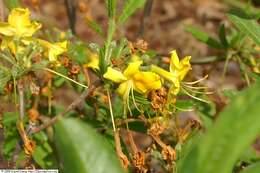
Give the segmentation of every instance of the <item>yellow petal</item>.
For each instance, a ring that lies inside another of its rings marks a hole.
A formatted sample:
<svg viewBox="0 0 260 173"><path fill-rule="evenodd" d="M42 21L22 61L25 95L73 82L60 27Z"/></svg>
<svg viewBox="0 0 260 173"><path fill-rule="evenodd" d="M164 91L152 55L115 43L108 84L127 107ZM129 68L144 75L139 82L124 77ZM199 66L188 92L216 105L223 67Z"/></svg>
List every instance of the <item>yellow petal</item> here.
<svg viewBox="0 0 260 173"><path fill-rule="evenodd" d="M149 92L147 91L155 90L161 88L161 81L159 75L156 74L152 72L138 72L140 73L136 73L133 78L134 85L134 89L138 92L143 94Z"/></svg>
<svg viewBox="0 0 260 173"><path fill-rule="evenodd" d="M12 26L16 28L22 28L26 26L29 26L31 24L30 19L30 12L28 8L25 9L21 8L14 8L10 13L8 19L8 23Z"/></svg>
<svg viewBox="0 0 260 173"><path fill-rule="evenodd" d="M39 23L37 22L32 22L30 26L26 28L26 29L21 35L24 37L30 37L38 30L43 26Z"/></svg>
<svg viewBox="0 0 260 173"><path fill-rule="evenodd" d="M173 83L174 83L178 80L178 76L175 74L169 72L157 66L153 65L151 65L151 71L154 72L162 77L167 80Z"/></svg>
<svg viewBox="0 0 260 173"><path fill-rule="evenodd" d="M141 59L138 55L134 54L131 56L131 60L132 62L141 61Z"/></svg>
<svg viewBox="0 0 260 173"><path fill-rule="evenodd" d="M40 24L36 22L31 22L30 19L30 12L28 8L24 9L22 8L14 8L11 12L8 18L8 21L9 25L15 29L15 35L19 37L31 37L37 30L41 28L41 24Z"/></svg>
<svg viewBox="0 0 260 173"><path fill-rule="evenodd" d="M127 79L123 74L123 73L110 67L108 67L107 72L102 76L105 78L114 82L119 83L126 81Z"/></svg>
<svg viewBox="0 0 260 173"><path fill-rule="evenodd" d="M67 51L67 41L62 41L64 42L58 42L50 45L49 50L49 54L48 52L49 57L48 57L50 61L57 61L57 57Z"/></svg>
<svg viewBox="0 0 260 173"><path fill-rule="evenodd" d="M181 68L179 70L179 75L178 73L179 79L179 80L183 80L184 76L185 77L189 70L191 70L191 66L190 62L191 56L189 56L185 57L185 58L181 60L180 64Z"/></svg>
<svg viewBox="0 0 260 173"><path fill-rule="evenodd" d="M98 54L94 53L91 53L90 57L90 61L86 64L83 66L90 68L92 68L94 70L99 70L99 59Z"/></svg>
<svg viewBox="0 0 260 173"><path fill-rule="evenodd" d="M127 100L129 96L129 94L131 90L131 89L133 86L133 84L131 80L127 80L129 81L126 81L120 84L116 91L117 91L117 93L123 97L123 100Z"/></svg>
<svg viewBox="0 0 260 173"><path fill-rule="evenodd" d="M175 70L180 68L180 64L178 55L177 54L176 50L174 50L170 52L171 54L170 67L170 71L171 73L175 72Z"/></svg>
<svg viewBox="0 0 260 173"><path fill-rule="evenodd" d="M171 94L176 95L179 93L180 89L180 85L179 81L177 81L171 86L170 90L169 90Z"/></svg>
<svg viewBox="0 0 260 173"><path fill-rule="evenodd" d="M7 23L0 22L0 33L6 36L13 36L15 33L15 28L12 27Z"/></svg>
<svg viewBox="0 0 260 173"><path fill-rule="evenodd" d="M142 61L133 61L135 62L130 62L126 69L124 70L124 74L127 78L131 78L135 73L139 72L139 69L142 63Z"/></svg>
<svg viewBox="0 0 260 173"><path fill-rule="evenodd" d="M8 49L10 49L13 54L16 54L16 47L11 37L4 37L1 43L1 50Z"/></svg>

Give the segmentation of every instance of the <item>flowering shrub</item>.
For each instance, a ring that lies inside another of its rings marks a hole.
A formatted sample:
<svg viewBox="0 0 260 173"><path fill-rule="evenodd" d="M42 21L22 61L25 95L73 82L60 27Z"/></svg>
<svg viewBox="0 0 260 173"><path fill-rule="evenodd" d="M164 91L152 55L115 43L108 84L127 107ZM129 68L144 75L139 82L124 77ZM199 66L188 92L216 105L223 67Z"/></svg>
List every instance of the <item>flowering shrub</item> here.
<svg viewBox="0 0 260 173"><path fill-rule="evenodd" d="M256 104L260 97L259 68L259 25L252 14L247 14L250 18L242 17L234 13L230 13L229 17L236 27L234 34L229 36L225 32L225 27L221 26L219 41L191 27L187 29L199 40L206 43L210 46L221 50L221 56L205 60L209 63L224 60L225 64L223 75L224 77L230 60L237 62L249 87L245 91L227 92L226 96L231 100L226 109L218 114L214 103L211 98L213 92L205 84L208 74L197 80L192 74L192 63L204 64L204 60L197 62L189 56L179 58L176 50L172 50L167 57L168 63L164 65L160 59L153 58L144 40L139 40L133 43L124 38L120 40L113 40L117 26L121 25L140 7L145 4L144 0L137 1L131 0L126 2L120 16L116 9L116 0L107 0L109 22L107 37L103 46L93 43L87 44L69 32L55 31L56 37L49 41L44 35L42 23L31 20L29 8L13 7L8 17L8 22L0 22L0 33L2 38L0 56L0 90L3 96L11 98L13 112L3 112L2 125L4 129L4 137L3 156L16 168L57 168L65 172L144 172L153 172L153 166L151 162L155 161L166 172L191 173L222 173L259 170L259 157L251 154L249 162L241 155L256 138L260 131L259 120L259 109ZM66 107L59 106L55 101L54 94L61 89L64 93L64 86L68 90L76 91L78 96ZM190 111L194 111L200 116L196 118L190 117L185 121L181 118ZM88 21L98 31L98 24L93 21ZM144 144L139 144L137 138L142 139ZM249 166L244 169L243 163ZM14 154L19 158L14 160Z"/></svg>

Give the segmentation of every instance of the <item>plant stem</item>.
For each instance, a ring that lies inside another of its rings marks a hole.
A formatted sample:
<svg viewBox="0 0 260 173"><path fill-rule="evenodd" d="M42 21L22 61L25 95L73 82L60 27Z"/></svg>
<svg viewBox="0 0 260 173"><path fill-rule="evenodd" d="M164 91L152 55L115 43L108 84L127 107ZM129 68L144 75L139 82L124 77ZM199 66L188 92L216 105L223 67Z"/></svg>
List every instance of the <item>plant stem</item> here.
<svg viewBox="0 0 260 173"><path fill-rule="evenodd" d="M24 115L25 117L24 102L24 84L22 80L20 80L19 82L18 80L18 84L17 88L18 87L19 103L19 114L17 122L17 127L20 135L22 139L24 144L28 141L27 135L26 135L23 123Z"/></svg>
<svg viewBox="0 0 260 173"><path fill-rule="evenodd" d="M116 130L114 119L113 111L111 102L109 89L107 89L107 94L109 103L109 107L111 118L112 124L113 126L113 130L115 134Z"/></svg>
<svg viewBox="0 0 260 173"><path fill-rule="evenodd" d="M92 96L93 93L97 87L99 85L100 81L96 81L88 88L75 100L67 107L67 109L58 115L54 117L45 123L42 124L42 125L31 130L31 133L37 133L44 129L45 129L50 126L57 122L57 120L61 117L65 116L69 111L73 110L86 99L87 99Z"/></svg>
<svg viewBox="0 0 260 173"><path fill-rule="evenodd" d="M143 37L145 29L145 24L146 26L149 16L150 16L153 4L153 0L147 0L145 5L143 15L140 22L139 32L139 36L142 37Z"/></svg>

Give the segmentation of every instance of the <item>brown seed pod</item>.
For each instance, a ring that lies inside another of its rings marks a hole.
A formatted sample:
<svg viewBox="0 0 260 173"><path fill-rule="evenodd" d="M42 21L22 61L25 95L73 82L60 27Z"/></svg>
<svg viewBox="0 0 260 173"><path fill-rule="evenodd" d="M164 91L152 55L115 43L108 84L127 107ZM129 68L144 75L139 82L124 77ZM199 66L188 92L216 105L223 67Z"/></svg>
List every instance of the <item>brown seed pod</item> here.
<svg viewBox="0 0 260 173"><path fill-rule="evenodd" d="M80 71L80 66L78 65L73 65L70 70L70 74L75 75L79 73Z"/></svg>
<svg viewBox="0 0 260 173"><path fill-rule="evenodd" d="M37 110L33 108L32 108L28 110L28 115L31 122L33 122L37 121L39 117L39 113L38 110Z"/></svg>

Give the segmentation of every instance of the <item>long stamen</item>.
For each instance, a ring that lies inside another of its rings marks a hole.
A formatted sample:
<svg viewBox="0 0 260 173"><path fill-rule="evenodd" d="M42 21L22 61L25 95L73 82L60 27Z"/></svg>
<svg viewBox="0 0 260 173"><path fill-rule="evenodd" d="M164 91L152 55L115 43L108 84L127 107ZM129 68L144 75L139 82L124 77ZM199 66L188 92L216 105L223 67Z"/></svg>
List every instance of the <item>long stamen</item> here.
<svg viewBox="0 0 260 173"><path fill-rule="evenodd" d="M188 88L199 90L206 89L208 89L208 87L204 86L193 86L185 84L182 82L181 82L183 86L187 87Z"/></svg>
<svg viewBox="0 0 260 173"><path fill-rule="evenodd" d="M113 113L111 100L110 97L110 93L108 89L107 88L107 93L109 105L110 115L111 115L111 119L113 127L113 130L115 133L116 129L115 122L114 121L114 117Z"/></svg>
<svg viewBox="0 0 260 173"><path fill-rule="evenodd" d="M182 87L182 92L183 90L186 94L192 98L193 98L202 102L208 103L210 102L203 99L197 97L191 94L186 90L183 88Z"/></svg>
<svg viewBox="0 0 260 173"><path fill-rule="evenodd" d="M196 84L208 78L208 75L207 75L202 78L196 81L190 82L183 82L183 83L192 85L195 84Z"/></svg>
<svg viewBox="0 0 260 173"><path fill-rule="evenodd" d="M184 109L180 108L175 105L174 106L175 108L179 110L189 112L194 111L194 109Z"/></svg>
<svg viewBox="0 0 260 173"><path fill-rule="evenodd" d="M208 92L202 91L192 90L192 89L187 87L183 85L182 86L182 87L191 92L201 94L212 94L215 92L211 91L213 92L207 91Z"/></svg>
<svg viewBox="0 0 260 173"><path fill-rule="evenodd" d="M131 89L133 86L132 82L128 82L129 84L128 83L129 86L127 88L125 93L123 97L126 105L127 105L127 107L131 116L133 115L131 109L130 110L129 100L129 96Z"/></svg>
<svg viewBox="0 0 260 173"><path fill-rule="evenodd" d="M131 89L131 92L132 100L136 109L140 112L142 111L138 108L138 107L135 101L133 90L133 86Z"/></svg>

